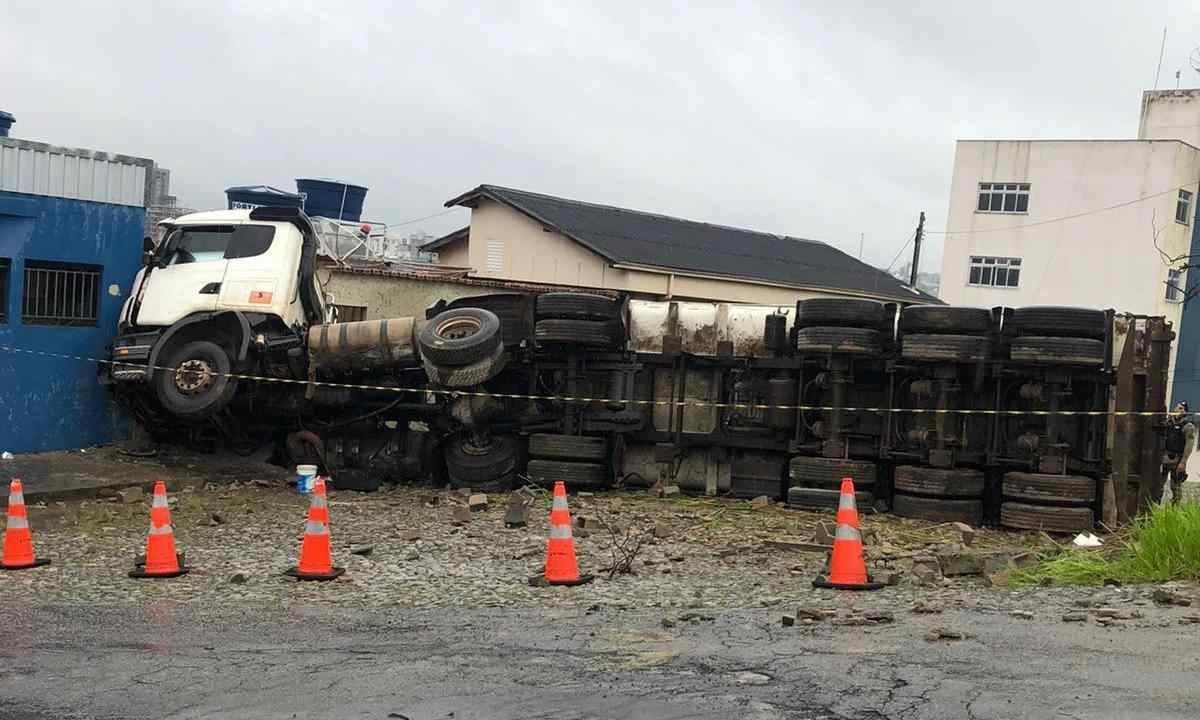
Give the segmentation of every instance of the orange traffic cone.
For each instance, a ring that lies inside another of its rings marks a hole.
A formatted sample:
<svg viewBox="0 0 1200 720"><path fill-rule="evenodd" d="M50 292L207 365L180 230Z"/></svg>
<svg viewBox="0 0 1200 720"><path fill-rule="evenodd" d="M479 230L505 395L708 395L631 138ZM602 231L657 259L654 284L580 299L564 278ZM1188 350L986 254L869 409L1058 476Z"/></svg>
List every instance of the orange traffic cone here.
<svg viewBox="0 0 1200 720"><path fill-rule="evenodd" d="M553 502L550 517L550 529L543 578L544 582L551 585L579 585L592 581L593 575L580 575L574 544L565 486L562 481L556 481L553 490Z"/></svg>
<svg viewBox="0 0 1200 720"><path fill-rule="evenodd" d="M860 529L860 525L856 502L853 480L848 477L844 477L841 482L839 502L836 518L836 525L848 524L856 529Z"/></svg>
<svg viewBox="0 0 1200 720"><path fill-rule="evenodd" d="M884 587L883 583L873 582L868 575L864 558L862 539L858 528L848 520L857 520L857 514L851 504L850 511L854 513L853 519L848 513L843 520L843 510L839 507L838 524L830 557L828 575L819 577L813 581L814 587L854 590L875 590ZM853 504L853 483L847 479L843 481L843 489L842 502L846 499L845 491L848 483L851 500Z"/></svg>
<svg viewBox="0 0 1200 720"><path fill-rule="evenodd" d="M10 492L7 510L7 521L3 544L3 553L0 557L0 569L15 570L31 568L49 564L50 559L38 559L35 554L28 522L27 509L24 502L22 480L14 478L10 484Z"/></svg>
<svg viewBox="0 0 1200 720"><path fill-rule="evenodd" d="M154 484L150 520L150 529L147 537L144 561L135 563L135 568L128 573L131 578L173 578L187 573L191 569L183 565L176 549L165 483L160 480Z"/></svg>
<svg viewBox="0 0 1200 720"><path fill-rule="evenodd" d="M329 516L325 483L323 478L317 477L314 482L304 536L302 541L299 562L297 566L287 570L285 574L304 580L333 580L345 572L344 568L333 566L331 540L329 529Z"/></svg>

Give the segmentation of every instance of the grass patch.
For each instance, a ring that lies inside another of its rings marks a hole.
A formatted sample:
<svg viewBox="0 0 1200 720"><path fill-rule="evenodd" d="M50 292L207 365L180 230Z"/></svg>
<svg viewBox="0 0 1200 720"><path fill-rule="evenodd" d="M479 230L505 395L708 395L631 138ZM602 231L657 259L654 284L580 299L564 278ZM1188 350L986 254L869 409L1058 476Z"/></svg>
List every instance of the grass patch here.
<svg viewBox="0 0 1200 720"><path fill-rule="evenodd" d="M1109 546L1100 550L1069 549L1030 568L1014 572L1010 579L1012 585L1100 585L1110 580L1125 584L1151 583L1173 580L1200 580L1200 504L1186 503L1177 506L1165 505L1156 506L1151 512L1136 519L1124 534L1109 539Z"/></svg>

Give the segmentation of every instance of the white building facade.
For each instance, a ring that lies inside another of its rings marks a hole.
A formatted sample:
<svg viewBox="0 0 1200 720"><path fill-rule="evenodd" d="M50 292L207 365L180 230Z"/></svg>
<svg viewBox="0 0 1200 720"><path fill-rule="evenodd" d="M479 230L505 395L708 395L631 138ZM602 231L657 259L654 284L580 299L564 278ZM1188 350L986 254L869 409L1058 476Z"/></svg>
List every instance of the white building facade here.
<svg viewBox="0 0 1200 720"><path fill-rule="evenodd" d="M1192 292L1200 294L1200 268L1187 268L1193 262L1200 264L1197 200L1200 195L1200 90L1149 91L1144 96L1138 140L970 140L957 142L943 257L939 297L951 305L979 306L1072 305L1168 317L1179 336L1172 364L1175 397L1200 406L1200 354L1190 346L1200 344L1200 297L1189 299Z"/></svg>

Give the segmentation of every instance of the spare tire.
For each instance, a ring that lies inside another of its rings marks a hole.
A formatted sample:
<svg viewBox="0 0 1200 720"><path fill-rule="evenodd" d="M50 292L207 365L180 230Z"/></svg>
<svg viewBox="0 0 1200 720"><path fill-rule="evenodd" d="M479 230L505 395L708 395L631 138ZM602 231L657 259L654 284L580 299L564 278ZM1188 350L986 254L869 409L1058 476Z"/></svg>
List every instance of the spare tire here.
<svg viewBox="0 0 1200 720"><path fill-rule="evenodd" d="M535 340L539 343L561 343L603 348L614 348L624 344L622 325L615 321L554 319L538 320L535 325Z"/></svg>
<svg viewBox="0 0 1200 720"><path fill-rule="evenodd" d="M536 314L538 318L601 320L612 320L618 317L620 305L612 298L596 294L559 292L539 295L536 299Z"/></svg>
<svg viewBox="0 0 1200 720"><path fill-rule="evenodd" d="M502 371L506 364L506 357L504 345L498 345L492 355L470 364L461 366L442 366L434 364L426 358L421 359L428 379L432 384L447 387L468 387L480 384L489 380Z"/></svg>
<svg viewBox="0 0 1200 720"><path fill-rule="evenodd" d="M491 356L501 342L499 317L484 308L464 307L447 310L430 319L419 331L417 340L422 357L435 365L442 366L465 366Z"/></svg>
<svg viewBox="0 0 1200 720"><path fill-rule="evenodd" d="M939 498L977 498L983 495L985 480L984 475L981 471L967 468L941 468L903 465L895 467L894 476L894 490L908 494Z"/></svg>
<svg viewBox="0 0 1200 720"><path fill-rule="evenodd" d="M1042 530L1047 532L1072 533L1090 531L1094 525L1093 511L1086 507L1064 507L1040 506L1014 502L1005 502L1001 504L1000 524L1004 527L1029 530Z"/></svg>
<svg viewBox="0 0 1200 720"><path fill-rule="evenodd" d="M790 487L787 494L787 506L805 509L837 509L840 502L840 491L836 489L826 489L795 487ZM855 492L855 504L860 513L871 509L874 502L874 495L868 492Z"/></svg>
<svg viewBox="0 0 1200 720"><path fill-rule="evenodd" d="M920 333L976 335L988 333L992 326L992 316L991 311L979 308L938 305L914 305L903 308L900 315L899 326L902 332Z"/></svg>
<svg viewBox="0 0 1200 720"><path fill-rule="evenodd" d="M842 354L857 355L871 355L880 353L879 332L875 330L850 327L806 327L798 330L796 334L796 350L800 353Z"/></svg>
<svg viewBox="0 0 1200 720"><path fill-rule="evenodd" d="M590 436L580 436L553 434L530 434L528 452L532 458L554 458L588 460L605 460L608 456L608 443L606 437Z"/></svg>
<svg viewBox="0 0 1200 720"><path fill-rule="evenodd" d="M511 489L515 476L517 457L517 443L515 437L508 435L494 435L486 447L478 447L472 444L468 436L460 435L448 440L444 452L449 483L456 488L470 488L493 492Z"/></svg>
<svg viewBox="0 0 1200 720"><path fill-rule="evenodd" d="M1104 359L1105 344L1101 340L1073 337L1047 337L1026 335L1012 339L1010 350L1010 360L1024 362L1081 365L1103 365Z"/></svg>
<svg viewBox="0 0 1200 720"><path fill-rule="evenodd" d="M869 300L849 298L812 298L797 302L795 327L802 328L820 326L856 327L876 329L883 327L885 320L885 307L882 303Z"/></svg>
<svg viewBox="0 0 1200 720"><path fill-rule="evenodd" d="M1008 330L1024 335L1056 336L1101 339L1105 338L1106 316L1104 311L1087 308L1050 306L1032 306L1021 308L1014 308L1005 321L1005 325Z"/></svg>
<svg viewBox="0 0 1200 720"><path fill-rule="evenodd" d="M1090 504L1096 499L1097 481L1089 477L1019 472L1008 472L1003 476L1002 491L1004 498L1021 500L1035 503Z"/></svg>
<svg viewBox="0 0 1200 720"><path fill-rule="evenodd" d="M909 360L960 362L974 362L986 360L990 354L990 340L987 336L938 334L913 334L904 335L901 341L901 356Z"/></svg>
<svg viewBox="0 0 1200 720"><path fill-rule="evenodd" d="M792 485L804 487L832 489L839 489L843 478L848 477L852 479L856 488L874 486L877 479L877 465L871 461L800 456L791 459L789 466L789 480Z"/></svg>
<svg viewBox="0 0 1200 720"><path fill-rule="evenodd" d="M595 488L607 486L612 478L607 465L598 463L589 463L569 462L556 460L534 459L528 462L527 475L532 482L540 486L549 487L556 481L563 481L569 491L579 488Z"/></svg>
<svg viewBox="0 0 1200 720"><path fill-rule="evenodd" d="M896 516L939 522L961 522L974 526L982 525L983 503L979 499L953 499L920 497L897 493L893 496L892 511Z"/></svg>

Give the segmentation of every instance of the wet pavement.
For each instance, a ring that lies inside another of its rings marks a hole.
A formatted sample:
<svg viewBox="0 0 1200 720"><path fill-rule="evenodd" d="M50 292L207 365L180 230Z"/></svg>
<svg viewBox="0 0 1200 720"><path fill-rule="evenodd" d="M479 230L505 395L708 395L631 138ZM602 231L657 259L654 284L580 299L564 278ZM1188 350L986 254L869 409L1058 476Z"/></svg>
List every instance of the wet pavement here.
<svg viewBox="0 0 1200 720"><path fill-rule="evenodd" d="M895 623L870 627L782 627L774 610L721 611L691 619L645 611L510 608L421 610L396 608L273 607L159 601L119 606L44 604L8 613L7 642L0 658L0 718L341 718L495 720L546 718L721 718L944 718L948 720L1018 718L1194 718L1200 694L1195 681L1200 661L1194 626L1111 628L1061 622L1057 617L1028 619L970 610L923 616L898 611ZM938 626L955 628L972 636L958 641L925 639Z"/></svg>

